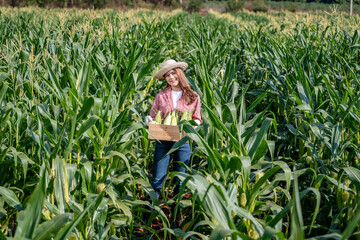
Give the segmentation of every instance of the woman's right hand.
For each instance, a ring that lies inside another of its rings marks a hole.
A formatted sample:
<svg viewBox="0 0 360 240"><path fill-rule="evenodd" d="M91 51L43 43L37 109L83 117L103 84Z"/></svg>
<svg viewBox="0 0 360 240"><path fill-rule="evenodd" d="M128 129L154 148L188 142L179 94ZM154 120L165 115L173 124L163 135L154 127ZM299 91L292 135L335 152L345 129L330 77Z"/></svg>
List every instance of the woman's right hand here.
<svg viewBox="0 0 360 240"><path fill-rule="evenodd" d="M146 116L145 118L145 122L148 127L149 123L153 122L153 120L151 116Z"/></svg>

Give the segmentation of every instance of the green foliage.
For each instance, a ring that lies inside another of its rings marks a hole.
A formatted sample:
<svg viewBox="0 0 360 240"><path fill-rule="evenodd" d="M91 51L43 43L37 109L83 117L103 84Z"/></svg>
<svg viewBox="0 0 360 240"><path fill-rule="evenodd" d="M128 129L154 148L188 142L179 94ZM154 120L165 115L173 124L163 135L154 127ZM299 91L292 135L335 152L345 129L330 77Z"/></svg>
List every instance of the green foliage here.
<svg viewBox="0 0 360 240"><path fill-rule="evenodd" d="M153 9L166 7L168 9L185 8L188 3L192 6L188 11L200 11L199 7L206 9L214 9L221 12L225 11L234 12L240 10L244 7L252 11L256 11L265 12L267 8L278 11L286 10L292 12L315 11L345 12L349 13L349 1L330 0L310 1L264 1L260 3L256 3L252 1L237 0L221 1L208 1L196 0L184 1L183 7L180 5L180 1L176 0L100 0L12 0L8 1L2 0L0 2L0 6L23 7L33 6L37 7L56 8L94 8L98 9L105 8L142 8ZM355 0L353 8L354 13L360 13L360 1Z"/></svg>
<svg viewBox="0 0 360 240"><path fill-rule="evenodd" d="M94 8L98 9L99 8L103 7L104 5L105 7L108 2L108 0L93 0L92 5L93 3Z"/></svg>
<svg viewBox="0 0 360 240"><path fill-rule="evenodd" d="M226 3L226 10L230 12L232 12L236 11L241 10L244 4L244 1L240 0L228 0Z"/></svg>
<svg viewBox="0 0 360 240"><path fill-rule="evenodd" d="M253 22L258 25L266 25L270 23L270 19L266 16L255 14L254 14L247 12L237 12L232 14L237 18L239 18L243 21L248 22Z"/></svg>
<svg viewBox="0 0 360 240"><path fill-rule="evenodd" d="M267 12L268 10L268 8L265 2L265 0L252 0L251 2L250 0L250 5L249 9L255 12Z"/></svg>
<svg viewBox="0 0 360 240"><path fill-rule="evenodd" d="M350 4L349 2L329 1L325 1L329 3L322 3L322 1L313 1L309 2L295 1L266 1L266 3L271 9L279 11L285 10L293 12L324 11L330 12L335 14L341 12L348 14L349 12L349 8ZM359 14L360 12L360 5L354 1L353 10L354 13Z"/></svg>
<svg viewBox="0 0 360 240"><path fill-rule="evenodd" d="M287 10L291 12L295 12L299 9L297 9L297 5L294 3L292 3L288 5Z"/></svg>
<svg viewBox="0 0 360 240"><path fill-rule="evenodd" d="M187 10L191 12L198 12L200 10L202 2L202 0L189 0L187 6Z"/></svg>
<svg viewBox="0 0 360 240"><path fill-rule="evenodd" d="M214 13L201 17L197 14L140 11L123 13L114 11L43 10L31 9L5 9L0 16L0 66L0 238L63 239L69 238L88 239L160 239L177 238L228 239L322 238L349 239L359 232L360 146L360 93L358 76L360 32L352 29L359 17L346 18L342 15L317 15L309 21L294 21L302 16L289 13L257 14L246 12L227 14L231 21ZM185 61L190 65L186 72L190 85L201 96L203 124L195 129L189 122L180 122L180 128L188 134L174 146L173 151L190 139L193 153L188 173L169 173L159 201L148 201L156 195L150 184L154 142L149 141L144 119L148 114L155 96L164 86L164 82L152 78L159 65L168 58ZM180 194L175 198L173 189L176 176L183 181ZM181 221L178 229L169 229L173 219ZM273 19L283 19L280 26Z"/></svg>

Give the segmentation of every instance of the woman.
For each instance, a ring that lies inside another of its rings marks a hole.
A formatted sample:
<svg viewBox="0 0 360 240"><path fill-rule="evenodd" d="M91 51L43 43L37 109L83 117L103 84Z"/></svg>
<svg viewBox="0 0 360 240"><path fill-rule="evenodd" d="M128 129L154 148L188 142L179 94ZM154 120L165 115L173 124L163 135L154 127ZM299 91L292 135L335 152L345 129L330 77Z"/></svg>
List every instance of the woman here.
<svg viewBox="0 0 360 240"><path fill-rule="evenodd" d="M156 95L153 105L150 111L150 116L145 117L146 123L152 122L155 117L157 112L160 110L162 119L166 117L168 113L176 109L177 110L183 112L187 110L193 112L192 119L199 125L201 122L201 117L200 113L201 103L198 94L193 91L190 86L184 72L188 65L184 62L177 62L174 60L167 60L161 65L161 69L153 76L158 79L166 79L166 87ZM153 176L151 184L155 191L158 199L165 178L170 160L170 155L165 156L167 152L171 149L175 142L167 141L161 141L161 143L157 141L155 146L153 172ZM188 167L191 155L191 151L189 143L186 143L173 153L175 163L174 170L180 172L186 172L185 168L181 166L178 162L183 162ZM175 194L179 193L181 183L176 185L175 190Z"/></svg>

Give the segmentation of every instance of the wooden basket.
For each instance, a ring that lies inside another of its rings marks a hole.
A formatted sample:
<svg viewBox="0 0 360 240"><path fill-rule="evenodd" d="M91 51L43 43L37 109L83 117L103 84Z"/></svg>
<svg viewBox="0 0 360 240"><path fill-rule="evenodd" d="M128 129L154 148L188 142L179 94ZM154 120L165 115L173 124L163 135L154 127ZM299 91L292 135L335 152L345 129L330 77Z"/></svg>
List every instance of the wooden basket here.
<svg viewBox="0 0 360 240"><path fill-rule="evenodd" d="M148 138L149 139L154 139L168 141L178 141L186 135L185 131L184 133L183 131L181 135L178 126L167 125L157 124L151 124L150 122L148 130L149 131Z"/></svg>

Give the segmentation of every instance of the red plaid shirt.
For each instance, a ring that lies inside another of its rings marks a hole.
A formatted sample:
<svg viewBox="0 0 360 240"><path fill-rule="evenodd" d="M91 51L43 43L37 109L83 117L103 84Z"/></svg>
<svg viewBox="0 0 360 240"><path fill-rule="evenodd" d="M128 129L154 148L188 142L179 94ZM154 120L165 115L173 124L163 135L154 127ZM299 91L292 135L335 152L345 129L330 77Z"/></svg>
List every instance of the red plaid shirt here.
<svg viewBox="0 0 360 240"><path fill-rule="evenodd" d="M166 117L168 113L174 110L174 107L172 95L172 91L171 87L168 87L158 93L155 98L154 102L150 111L150 117L155 118L157 111L160 110L162 119ZM192 118L192 119L196 119L202 122L201 117L200 111L201 109L201 101L199 95L198 97L198 94L196 99L193 103L189 104L186 104L185 98L184 94L178 101L177 103L177 107L176 109L182 112L189 111L193 111Z"/></svg>

